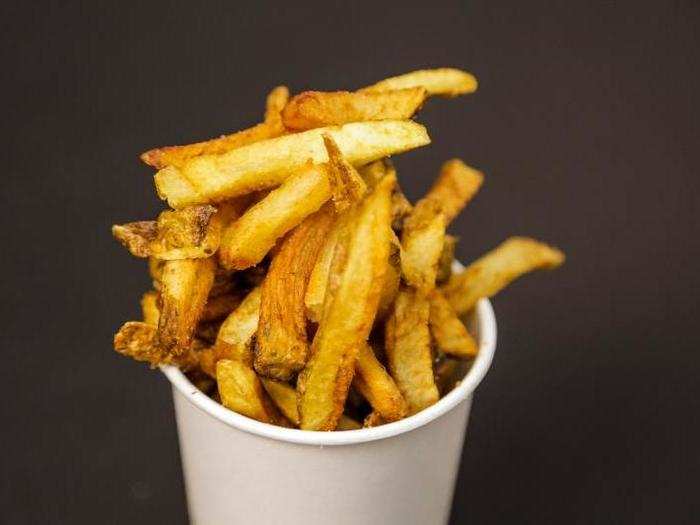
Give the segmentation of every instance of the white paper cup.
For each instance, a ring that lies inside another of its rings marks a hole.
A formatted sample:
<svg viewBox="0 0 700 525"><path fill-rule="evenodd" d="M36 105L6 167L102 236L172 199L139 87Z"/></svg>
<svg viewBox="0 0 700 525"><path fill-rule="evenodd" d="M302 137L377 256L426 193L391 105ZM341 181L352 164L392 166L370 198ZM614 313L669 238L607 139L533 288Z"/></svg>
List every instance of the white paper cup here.
<svg viewBox="0 0 700 525"><path fill-rule="evenodd" d="M421 524L441 524L448 520L473 393L491 364L496 342L496 323L490 303L485 299L478 302L470 327L479 344L479 352L471 368L460 384L433 406L398 422L367 429L333 432L315 432L283 428L259 422L230 411L201 392L175 367L162 367L172 385L190 519L192 523L207 525L232 524Z"/></svg>

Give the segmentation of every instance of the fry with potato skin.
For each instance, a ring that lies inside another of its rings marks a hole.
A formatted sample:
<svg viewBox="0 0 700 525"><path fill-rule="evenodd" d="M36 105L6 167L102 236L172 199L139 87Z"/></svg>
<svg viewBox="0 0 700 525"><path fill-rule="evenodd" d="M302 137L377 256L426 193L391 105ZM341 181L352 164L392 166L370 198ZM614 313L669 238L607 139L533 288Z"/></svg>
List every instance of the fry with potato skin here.
<svg viewBox="0 0 700 525"><path fill-rule="evenodd" d="M344 261L336 285L331 281L322 318L312 344L311 357L298 379L299 403L301 419L301 428L311 430L333 430L338 423L355 369L355 361L361 345L366 341L377 311L383 279L388 261L390 238L391 206L391 193L396 182L394 176L388 176L379 183L371 194L351 212L353 216L347 242L338 254Z"/></svg>
<svg viewBox="0 0 700 525"><path fill-rule="evenodd" d="M281 110L286 103L289 96L288 89L284 86L278 86L271 91L267 98L267 104L265 116L265 122L244 130L205 141L179 146L169 146L152 149L143 153L140 157L143 162L158 169L168 166L180 166L190 159L201 155L216 154L222 154L237 148L263 140L272 138L282 135L285 131L280 114Z"/></svg>
<svg viewBox="0 0 700 525"><path fill-rule="evenodd" d="M166 261L161 278L161 307L157 333L157 343L167 352L177 355L185 351L190 346L198 322L200 318L213 283L216 265L212 258L206 259L189 259Z"/></svg>
<svg viewBox="0 0 700 525"><path fill-rule="evenodd" d="M482 185L484 177L482 173L477 170L466 165L462 160L455 158L443 163L438 177L425 197L439 204L448 224L463 210L467 203L471 201Z"/></svg>
<svg viewBox="0 0 700 525"><path fill-rule="evenodd" d="M372 407L376 411L387 421L395 421L404 417L407 412L407 404L393 379L387 372L384 367L377 359L371 347L366 343L360 346L356 364L356 371L353 381L353 386L368 400Z"/></svg>
<svg viewBox="0 0 700 525"><path fill-rule="evenodd" d="M219 261L224 268L238 270L246 269L260 262L274 245L279 238L303 221L308 216L317 211L330 197L332 191L326 165L309 165L289 178L284 183L246 211L239 219L231 223L224 231L219 252Z"/></svg>
<svg viewBox="0 0 700 525"><path fill-rule="evenodd" d="M135 360L148 363L153 367L163 364L177 366L186 371L196 367L199 363L199 350L201 346L196 340L178 355L174 356L166 352L157 343L157 330L155 325L146 322L130 321L124 324L114 336L114 349L119 353Z"/></svg>
<svg viewBox="0 0 700 525"><path fill-rule="evenodd" d="M357 171L343 156L340 150L332 137L328 134L324 134L322 137L329 157L328 168L329 175L333 189L333 201L337 212L341 213L345 211L355 202L361 199L367 190L367 185Z"/></svg>
<svg viewBox="0 0 700 525"><path fill-rule="evenodd" d="M453 276L442 289L444 295L459 316L472 310L478 300L485 297L492 297L514 280L526 273L540 269L553 269L561 265L565 261L565 256L560 250L530 238L520 237L511 237L497 247L469 265L462 273Z"/></svg>
<svg viewBox="0 0 700 525"><path fill-rule="evenodd" d="M354 122L384 120L390 119L399 120L409 119L420 109L427 95L425 88L419 86L403 89L372 92L350 92L344 91L330 92L308 91L294 96L287 104L282 112L282 118L285 126L290 129L302 130Z"/></svg>
<svg viewBox="0 0 700 525"><path fill-rule="evenodd" d="M304 301L307 283L327 234L335 220L335 213L330 205L326 205L320 210L307 218L285 237L276 252L262 286L262 294L260 316L254 365L257 372L262 375L281 380L287 380L304 367L308 358L309 346L306 333L306 321Z"/></svg>
<svg viewBox="0 0 700 525"><path fill-rule="evenodd" d="M469 333L464 325L440 291L432 290L428 295L430 306L430 315L429 322L430 332L437 348L444 353L457 358L464 359L472 358L477 354L478 346L475 340Z"/></svg>
<svg viewBox="0 0 700 525"><path fill-rule="evenodd" d="M394 309L385 324L385 349L390 372L408 405L409 416L437 402L439 394L434 380L428 323L429 319L429 302L421 292L405 287L399 293L394 304Z"/></svg>
<svg viewBox="0 0 700 525"><path fill-rule="evenodd" d="M355 166L366 164L380 158L428 144L430 140L424 127L412 121L383 121L352 123L337 127L325 127L288 135L245 146L221 155L205 155L188 160L180 167L169 166L159 171L155 176L156 188L160 197L166 200L175 209L190 205L212 203L281 184L290 174L304 166L307 162L322 163L329 159L321 138L323 134L330 134L349 163Z"/></svg>
<svg viewBox="0 0 700 525"><path fill-rule="evenodd" d="M425 87L429 96L437 95L447 97L453 97L474 92L478 86L476 78L469 73L453 68L435 68L437 69L418 70L383 80L360 90L360 92L374 92L409 88L419 86Z"/></svg>

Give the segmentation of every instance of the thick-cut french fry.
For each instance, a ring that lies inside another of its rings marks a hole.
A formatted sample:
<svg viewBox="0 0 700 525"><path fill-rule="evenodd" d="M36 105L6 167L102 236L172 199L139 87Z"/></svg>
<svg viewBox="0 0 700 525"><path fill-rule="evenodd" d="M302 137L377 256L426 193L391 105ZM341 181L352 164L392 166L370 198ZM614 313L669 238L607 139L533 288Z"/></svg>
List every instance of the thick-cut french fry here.
<svg viewBox="0 0 700 525"><path fill-rule="evenodd" d="M253 266L261 261L279 238L303 221L305 217L315 212L330 198L332 189L326 165L309 165L288 179L278 188L269 193L266 197L246 211L239 219L233 222L225 229L219 250L219 261L224 268L240 270Z"/></svg>
<svg viewBox="0 0 700 525"><path fill-rule="evenodd" d="M430 316L429 321L430 331L437 349L451 356L463 359L473 358L477 353L478 347L476 342L440 291L432 290L428 296L430 303Z"/></svg>
<svg viewBox="0 0 700 525"><path fill-rule="evenodd" d="M426 297L418 291L407 288L400 291L394 304L394 310L386 322L385 333L385 348L390 372L408 405L409 414L413 414L437 402L439 395L434 379L430 343L430 335L428 326L430 305Z"/></svg>
<svg viewBox="0 0 700 525"><path fill-rule="evenodd" d="M180 355L174 356L167 353L158 345L156 327L145 322L129 321L121 327L114 337L114 348L118 353L136 360L149 363L153 367L163 364L175 365L185 370L191 369L199 364L199 350L200 346L196 340L190 347L185 348Z"/></svg>
<svg viewBox="0 0 700 525"><path fill-rule="evenodd" d="M352 123L337 127L325 127L280 137L242 147L221 155L205 155L191 159L179 167L169 166L159 171L155 176L155 183L159 196L167 201L174 208L221 201L236 196L279 185L293 172L303 167L307 162L322 163L329 159L321 137L324 133L330 134L347 160L354 166L362 165L386 156L405 151L427 144L430 140L424 127L413 121L383 121Z"/></svg>
<svg viewBox="0 0 700 525"><path fill-rule="evenodd" d="M362 428L362 425L355 420L348 416L344 414L340 418L336 427L335 431L344 431L357 430Z"/></svg>
<svg viewBox="0 0 700 525"><path fill-rule="evenodd" d="M150 325L157 326L160 314L158 306L158 293L155 291L150 291L143 294L140 302L142 310L143 322Z"/></svg>
<svg viewBox="0 0 700 525"><path fill-rule="evenodd" d="M333 208L328 204L314 214L308 217L282 241L274 257L262 286L262 295L255 361L255 370L262 375L282 380L288 380L306 364L309 348L306 331L306 321L304 300L308 280L326 236L335 219Z"/></svg>
<svg viewBox="0 0 700 525"><path fill-rule="evenodd" d="M290 129L305 130L325 126L340 125L352 122L370 121L394 119L399 120L409 119L419 110L426 97L426 90L422 86L403 89L372 92L349 92L345 91L329 92L307 91L293 97L283 109L282 118L285 126Z"/></svg>
<svg viewBox="0 0 700 525"><path fill-rule="evenodd" d="M209 298L206 303L199 320L201 322L207 322L219 320L226 317L238 307L242 300L241 294L225 294Z"/></svg>
<svg viewBox="0 0 700 525"><path fill-rule="evenodd" d="M337 212L341 213L347 210L353 203L358 201L366 192L367 188L366 184L355 168L344 158L340 150L335 142L329 134L324 134L322 137L329 157L328 168L329 176L331 180L333 188L333 201Z"/></svg>
<svg viewBox="0 0 700 525"><path fill-rule="evenodd" d="M396 182L394 176L387 176L377 185L372 193L354 210L349 211L353 216L347 236L347 242L337 256L343 260L336 284L331 284L328 291L323 315L312 344L311 356L305 369L300 373L297 385L300 395L301 428L312 430L331 430L335 428L342 413L345 400L354 372L357 354L361 345L366 341L377 311L383 279L388 262L390 240L391 204L391 193Z"/></svg>
<svg viewBox="0 0 700 525"><path fill-rule="evenodd" d="M285 382L263 377L262 376L261 380L266 391L282 414L292 423L296 426L300 425L297 401L297 392L295 388Z"/></svg>
<svg viewBox="0 0 700 525"><path fill-rule="evenodd" d="M253 353L251 347L252 340L258 328L261 300L261 288L258 287L249 292L238 307L226 319L220 327L215 346L216 350L216 355L220 358L234 359L239 360L252 367L253 361Z"/></svg>
<svg viewBox="0 0 700 525"><path fill-rule="evenodd" d="M309 319L318 323L321 319L328 281L328 277L330 272L336 246L339 240L341 232L344 228L349 217L347 213L345 215L338 217L327 236L318 256L308 282L305 297L306 314Z"/></svg>
<svg viewBox="0 0 700 525"><path fill-rule="evenodd" d="M233 411L265 423L280 424L283 420L268 397L261 383L254 370L242 362L230 359L221 359L216 364L216 377L222 404Z"/></svg>
<svg viewBox="0 0 700 525"><path fill-rule="evenodd" d="M272 138L282 135L285 129L282 123L280 113L287 101L289 93L286 87L280 86L273 89L268 96L265 117L265 122L235 133L211 139L206 141L180 146L171 146L153 149L142 154L140 158L145 163L158 169L171 165L180 166L187 160L201 155L222 154L237 148L263 140Z"/></svg>
<svg viewBox="0 0 700 525"><path fill-rule="evenodd" d="M163 211L156 221L142 221L112 226L112 234L120 242L136 257L153 257L157 259L168 260L210 257L218 248L223 227L230 221L239 215L242 210L242 203L223 203L218 209L210 205L193 206L174 211Z"/></svg>
<svg viewBox="0 0 700 525"><path fill-rule="evenodd" d="M458 214L481 186L484 175L470 168L457 158L445 163L436 182L424 198L420 200L405 221L402 233L402 271L408 283L422 291L426 292L435 287L440 260L445 244L445 230L450 221Z"/></svg>
<svg viewBox="0 0 700 525"><path fill-rule="evenodd" d="M190 345L198 322L200 318L213 283L216 265L212 258L206 259L189 259L166 261L161 278L161 309L157 332L158 345L168 352L177 355L185 351Z"/></svg>
<svg viewBox="0 0 700 525"><path fill-rule="evenodd" d="M448 281L452 274L452 265L454 261L454 254L458 238L452 235L446 234L445 236L443 248L438 263L438 267L436 277L436 284L441 285Z"/></svg>
<svg viewBox="0 0 700 525"><path fill-rule="evenodd" d="M356 365L356 373L353 380L353 386L368 400L372 407L376 411L387 421L393 421L403 418L407 412L407 404L394 381L376 357L371 347L367 344L362 344L358 355Z"/></svg>
<svg viewBox="0 0 700 525"><path fill-rule="evenodd" d="M374 92L409 88L419 86L425 87L429 95L435 95L451 97L474 92L477 88L477 81L475 77L467 72L452 68L436 68L438 69L419 70L386 79L360 90L360 92Z"/></svg>
<svg viewBox="0 0 700 525"><path fill-rule="evenodd" d="M461 315L471 310L479 299L493 296L515 279L531 271L539 269L553 269L564 263L565 255L559 250L533 239L522 237L512 237L468 266L462 273L453 276L441 290L457 314Z"/></svg>

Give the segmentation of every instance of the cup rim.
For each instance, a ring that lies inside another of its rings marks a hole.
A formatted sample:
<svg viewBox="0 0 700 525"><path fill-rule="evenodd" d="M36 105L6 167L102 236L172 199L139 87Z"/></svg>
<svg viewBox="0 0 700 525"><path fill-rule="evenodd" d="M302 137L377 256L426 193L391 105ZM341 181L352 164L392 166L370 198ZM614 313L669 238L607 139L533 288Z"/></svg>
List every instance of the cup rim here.
<svg viewBox="0 0 700 525"><path fill-rule="evenodd" d="M479 340L479 350L473 364L459 385L433 405L413 415L395 422L385 424L376 427L345 431L314 431L286 428L258 421L234 412L213 400L194 386L177 367L164 365L160 367L174 388L194 406L228 426L248 433L275 440L298 444L319 446L350 445L374 441L399 435L426 425L454 408L469 397L480 383L490 367L496 347L497 330L494 312L490 302L486 298L479 300L474 310L475 322L478 328Z"/></svg>

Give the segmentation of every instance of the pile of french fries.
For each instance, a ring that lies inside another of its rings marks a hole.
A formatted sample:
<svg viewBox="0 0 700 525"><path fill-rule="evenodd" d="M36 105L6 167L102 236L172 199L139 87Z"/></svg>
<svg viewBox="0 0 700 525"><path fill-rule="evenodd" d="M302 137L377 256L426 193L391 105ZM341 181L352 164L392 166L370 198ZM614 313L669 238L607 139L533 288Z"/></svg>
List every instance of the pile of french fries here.
<svg viewBox="0 0 700 525"><path fill-rule="evenodd" d="M154 180L158 195L172 207L153 220L113 225L113 235L135 256L148 259L154 289L142 295L143 321L127 321L114 336L115 351L151 365L176 365L186 372L195 385L233 411L266 423L317 431L345 430L394 422L433 405L461 379L479 348L462 321L481 297L491 297L524 272L561 265L565 256L558 250L529 238L511 238L457 274L451 273L456 238L446 233L450 223L479 190L484 176L457 158L444 163L430 191L413 206L401 192L390 156L430 143L426 129L412 119L429 97L453 97L474 92L477 80L467 72L446 68L410 72L353 92L305 92L292 97L283 85L268 94L264 121L251 128L200 143L154 149L142 154L142 161L158 170Z"/></svg>

